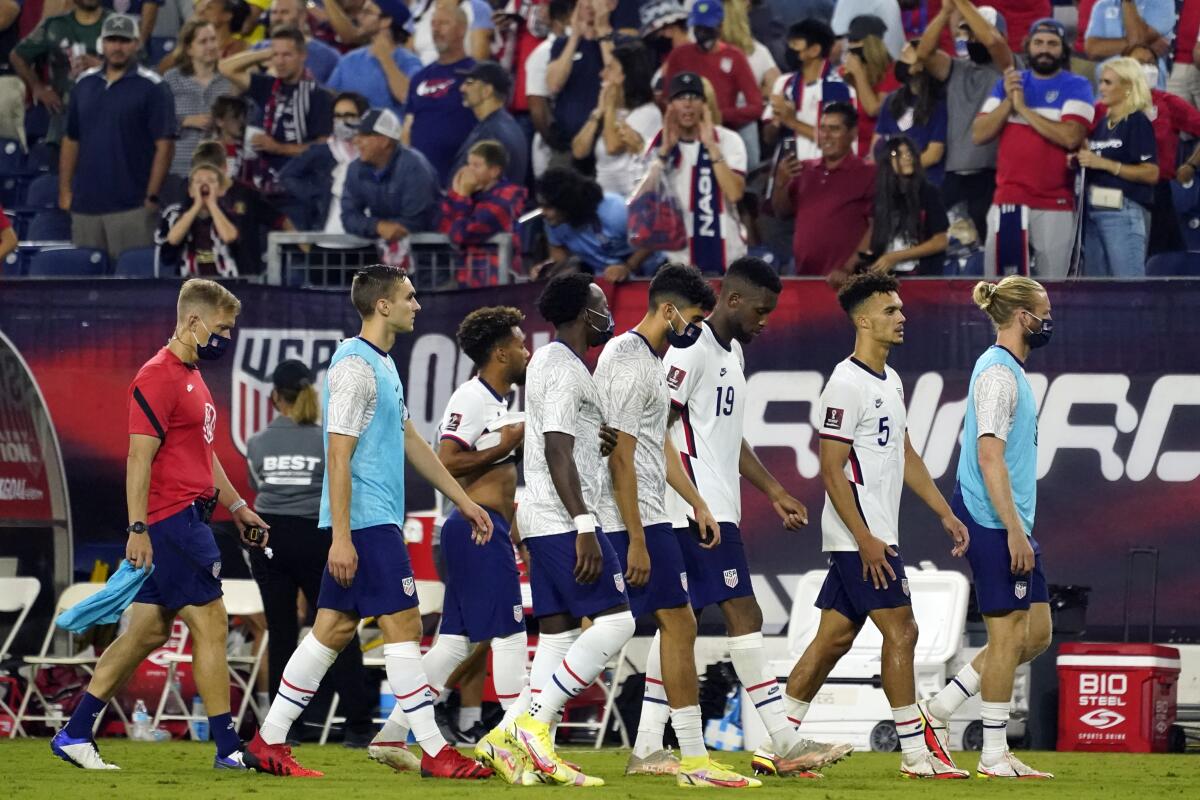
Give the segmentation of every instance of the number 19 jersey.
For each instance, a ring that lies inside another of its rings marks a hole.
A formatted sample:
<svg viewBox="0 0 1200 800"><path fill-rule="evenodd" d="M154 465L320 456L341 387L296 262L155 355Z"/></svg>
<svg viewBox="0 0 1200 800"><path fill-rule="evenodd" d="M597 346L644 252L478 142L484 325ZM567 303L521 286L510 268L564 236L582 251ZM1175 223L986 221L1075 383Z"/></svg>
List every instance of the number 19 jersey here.
<svg viewBox="0 0 1200 800"><path fill-rule="evenodd" d="M877 373L853 356L837 364L821 394L819 437L850 444L850 454L844 471L854 497L855 509L873 535L889 545L898 546L898 521L900 500L904 482L906 414L902 384L896 371L886 365L884 374ZM827 494L821 519L823 552L858 551L856 541Z"/></svg>

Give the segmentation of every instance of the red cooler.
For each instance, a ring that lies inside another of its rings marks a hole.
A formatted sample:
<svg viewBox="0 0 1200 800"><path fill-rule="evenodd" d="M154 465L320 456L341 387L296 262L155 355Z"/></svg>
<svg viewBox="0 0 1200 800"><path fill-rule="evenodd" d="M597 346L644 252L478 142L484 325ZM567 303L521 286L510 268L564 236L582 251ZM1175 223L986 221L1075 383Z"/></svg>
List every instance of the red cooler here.
<svg viewBox="0 0 1200 800"><path fill-rule="evenodd" d="M1059 702L1057 751L1164 752L1168 751L1168 735L1176 717L1176 693L1181 664L1178 649L1152 644L1089 643L1069 643L1061 646L1058 654Z"/></svg>

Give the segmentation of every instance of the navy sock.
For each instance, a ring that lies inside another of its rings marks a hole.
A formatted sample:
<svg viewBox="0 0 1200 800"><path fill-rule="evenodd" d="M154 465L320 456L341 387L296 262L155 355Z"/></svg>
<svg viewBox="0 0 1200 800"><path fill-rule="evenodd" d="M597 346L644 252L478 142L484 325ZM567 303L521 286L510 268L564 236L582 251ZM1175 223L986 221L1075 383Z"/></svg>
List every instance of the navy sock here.
<svg viewBox="0 0 1200 800"><path fill-rule="evenodd" d="M91 694L85 692L77 707L68 721L65 727L68 736L75 739L90 739L92 735L92 729L97 717L107 705L107 701L103 701Z"/></svg>
<svg viewBox="0 0 1200 800"><path fill-rule="evenodd" d="M209 717L210 731L217 749L217 757L224 757L241 749L242 743L234 728L231 712L226 713Z"/></svg>

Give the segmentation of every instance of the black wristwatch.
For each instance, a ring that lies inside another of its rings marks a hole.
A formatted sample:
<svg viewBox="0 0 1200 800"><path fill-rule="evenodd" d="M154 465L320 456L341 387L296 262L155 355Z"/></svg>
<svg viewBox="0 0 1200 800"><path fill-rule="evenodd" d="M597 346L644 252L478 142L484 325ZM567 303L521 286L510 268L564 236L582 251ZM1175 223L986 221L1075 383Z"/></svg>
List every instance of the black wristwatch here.
<svg viewBox="0 0 1200 800"><path fill-rule="evenodd" d="M138 521L133 523L126 528L126 533L141 534L146 534L148 529L146 523L141 521Z"/></svg>

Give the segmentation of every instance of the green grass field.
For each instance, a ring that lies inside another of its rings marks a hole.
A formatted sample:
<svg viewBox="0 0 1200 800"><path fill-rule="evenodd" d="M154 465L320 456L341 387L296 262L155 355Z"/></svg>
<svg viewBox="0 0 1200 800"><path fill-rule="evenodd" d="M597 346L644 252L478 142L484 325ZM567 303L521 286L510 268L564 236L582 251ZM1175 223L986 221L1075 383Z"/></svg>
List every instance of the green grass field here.
<svg viewBox="0 0 1200 800"><path fill-rule="evenodd" d="M100 743L106 759L122 766L121 772L83 772L51 756L47 740L0 740L0 791L5 797L63 800L143 800L147 798L238 798L304 800L322 798L365 800L420 793L420 798L497 797L516 792L541 794L573 791L556 787L512 787L495 780L477 783L424 780L414 774L399 774L368 760L364 752L335 746L306 745L294 751L304 765L327 772L323 780L284 779L261 775L212 771L212 747L204 743L141 743L118 739ZM1028 763L1059 775L1053 782L1027 782L1020 786L983 780L924 782L902 780L896 776L899 754L858 753L828 770L824 781L771 779L752 794L759 799L789 797L800 791L821 798L936 798L1044 797L1056 800L1197 797L1200 793L1200 757L1185 755L1135 755L1030 753ZM563 749L565 755L608 781L607 787L583 791L608 797L657 798L679 791L671 778L622 777L627 751L610 749L600 751ZM749 754L735 752L724 759L738 768L748 768ZM976 754L960 754L959 766L974 770Z"/></svg>

